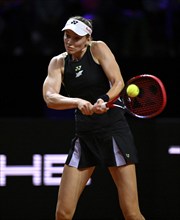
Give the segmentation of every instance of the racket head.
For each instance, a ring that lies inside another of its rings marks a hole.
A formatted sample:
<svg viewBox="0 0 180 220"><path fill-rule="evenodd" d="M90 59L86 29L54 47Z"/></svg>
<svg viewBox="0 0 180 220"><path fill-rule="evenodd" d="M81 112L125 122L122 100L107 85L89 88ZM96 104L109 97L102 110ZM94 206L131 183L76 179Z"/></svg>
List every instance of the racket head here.
<svg viewBox="0 0 180 220"><path fill-rule="evenodd" d="M166 91L164 85L161 80L157 77L153 75L147 74L143 74L134 77L129 80L126 84L124 89L121 95L121 97L123 101L127 111L131 114L139 118L152 118L158 115L163 111L165 107L167 102L167 98ZM127 87L131 84L134 84L138 86L140 91L138 95L139 96L137 96L133 98L129 97L126 91Z"/></svg>

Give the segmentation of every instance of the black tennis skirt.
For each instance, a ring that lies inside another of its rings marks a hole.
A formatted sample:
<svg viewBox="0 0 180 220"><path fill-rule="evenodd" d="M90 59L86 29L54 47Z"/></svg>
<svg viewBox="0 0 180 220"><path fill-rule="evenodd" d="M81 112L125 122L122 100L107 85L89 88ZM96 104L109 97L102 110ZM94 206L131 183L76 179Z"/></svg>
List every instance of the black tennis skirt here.
<svg viewBox="0 0 180 220"><path fill-rule="evenodd" d="M82 115L78 110L76 113L76 134L71 143L71 146L66 162L67 165L78 168L85 168L93 166L101 165L109 167L116 166L121 166L138 162L137 150L135 145L133 136L127 120L124 115L124 110L116 108L107 111L107 113L99 115L94 113L92 116L86 116Z"/></svg>

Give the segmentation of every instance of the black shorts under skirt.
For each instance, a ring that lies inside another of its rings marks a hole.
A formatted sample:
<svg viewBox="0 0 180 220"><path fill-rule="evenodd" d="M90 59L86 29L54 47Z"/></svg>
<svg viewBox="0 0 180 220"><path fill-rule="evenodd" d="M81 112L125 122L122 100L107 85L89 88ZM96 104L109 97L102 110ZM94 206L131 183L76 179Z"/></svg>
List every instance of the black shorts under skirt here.
<svg viewBox="0 0 180 220"><path fill-rule="evenodd" d="M91 116L90 117L79 115L77 119L76 134L71 143L71 146L66 162L67 165L79 168L84 168L93 166L102 165L109 167L116 166L122 166L128 164L137 163L138 161L137 151L134 143L134 139L130 128L122 112L117 112L115 111L108 111L107 114Z"/></svg>

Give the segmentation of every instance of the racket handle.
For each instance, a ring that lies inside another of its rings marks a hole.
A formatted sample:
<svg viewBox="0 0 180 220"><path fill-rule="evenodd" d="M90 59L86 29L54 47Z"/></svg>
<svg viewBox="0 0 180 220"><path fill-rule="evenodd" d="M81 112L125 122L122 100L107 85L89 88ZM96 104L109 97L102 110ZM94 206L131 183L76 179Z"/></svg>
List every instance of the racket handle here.
<svg viewBox="0 0 180 220"><path fill-rule="evenodd" d="M115 107L113 103L111 102L106 102L102 104L102 108L111 108Z"/></svg>
<svg viewBox="0 0 180 220"><path fill-rule="evenodd" d="M103 109L104 108L113 108L117 107L122 109L126 109L126 106L115 104L114 104L110 102L106 102L101 105Z"/></svg>

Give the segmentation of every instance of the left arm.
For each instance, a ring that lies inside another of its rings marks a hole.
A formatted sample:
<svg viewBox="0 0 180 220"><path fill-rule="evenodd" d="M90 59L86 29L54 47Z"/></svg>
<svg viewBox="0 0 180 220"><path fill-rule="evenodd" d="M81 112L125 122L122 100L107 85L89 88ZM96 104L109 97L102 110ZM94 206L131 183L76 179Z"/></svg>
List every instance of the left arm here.
<svg viewBox="0 0 180 220"><path fill-rule="evenodd" d="M124 81L118 64L113 54L109 48L105 43L101 41L96 41L98 42L92 42L91 49L92 54L96 62L101 65L108 79L111 84L111 88L107 92L106 94L109 96L109 100L111 100L118 96L124 87ZM103 100L99 99L98 99L96 104L94 105L101 104L102 104Z"/></svg>

